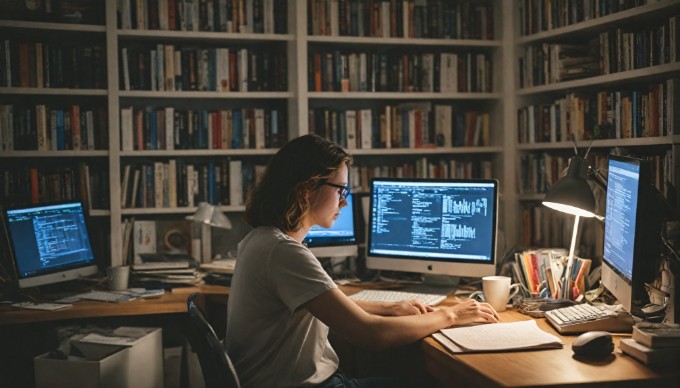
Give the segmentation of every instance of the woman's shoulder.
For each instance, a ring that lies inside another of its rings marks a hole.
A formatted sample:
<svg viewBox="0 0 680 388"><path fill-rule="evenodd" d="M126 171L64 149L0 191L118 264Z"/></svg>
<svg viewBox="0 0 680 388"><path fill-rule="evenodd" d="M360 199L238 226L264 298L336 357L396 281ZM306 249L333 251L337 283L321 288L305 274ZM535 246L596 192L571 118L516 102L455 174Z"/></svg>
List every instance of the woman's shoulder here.
<svg viewBox="0 0 680 388"><path fill-rule="evenodd" d="M288 249L302 246L299 243L279 229L279 228L271 226L261 226L252 230L241 242L241 244L258 247L268 247L272 249Z"/></svg>

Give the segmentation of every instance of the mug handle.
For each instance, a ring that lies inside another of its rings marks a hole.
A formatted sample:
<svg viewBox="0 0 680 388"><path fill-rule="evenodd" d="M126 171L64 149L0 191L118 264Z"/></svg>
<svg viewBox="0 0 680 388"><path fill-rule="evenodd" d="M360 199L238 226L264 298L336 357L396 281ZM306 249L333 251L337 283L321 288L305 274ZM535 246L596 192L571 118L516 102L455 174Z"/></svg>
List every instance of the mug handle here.
<svg viewBox="0 0 680 388"><path fill-rule="evenodd" d="M480 302L484 302L485 300L484 296L482 291L476 291L469 295L468 299L474 299Z"/></svg>
<svg viewBox="0 0 680 388"><path fill-rule="evenodd" d="M510 300L518 293L519 289L519 283L515 283L515 284L510 285L510 295L508 299L509 300Z"/></svg>

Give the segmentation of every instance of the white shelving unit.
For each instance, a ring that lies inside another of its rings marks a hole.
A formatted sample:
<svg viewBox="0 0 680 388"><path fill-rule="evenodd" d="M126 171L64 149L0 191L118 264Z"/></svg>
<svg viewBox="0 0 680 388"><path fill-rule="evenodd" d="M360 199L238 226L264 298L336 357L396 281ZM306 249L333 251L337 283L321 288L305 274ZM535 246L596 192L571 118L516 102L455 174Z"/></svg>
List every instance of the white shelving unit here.
<svg viewBox="0 0 680 388"><path fill-rule="evenodd" d="M108 149L91 151L1 151L0 161L47 160L54 158L65 161L92 158L106 163L109 180L110 208L92 210L91 215L109 220L110 261L113 266L122 263L122 220L131 216L146 218L175 215L182 217L195 211L196 207L154 208L122 208L119 199L121 195L121 172L127 162L135 160L166 160L170 158L205 159L228 157L238 158L269 158L275 149L177 150L121 151L120 109L129 106L235 106L241 103L286 106L288 139L308 133L310 109L327 104L349 107L367 107L406 102L426 102L476 108L490 113L491 143L480 147L462 147L367 149L351 149L358 163L370 159L399 161L406 158L425 157L456 159L491 160L494 174L501 183L501 215L499 225L505 238L499 242L499 256L519 242L522 221L519 208L524 202L540 200L541 194L518 194L519 159L522 154L533 152L568 153L574 146L568 142L519 144L517 140L517 110L537 100L550 99L575 91L623 88L628 84L659 81L680 76L680 62L560 83L520 89L517 82L519 52L527 45L592 37L611 28L654 20L680 11L680 3L673 0L655 1L641 7L527 36L519 36L518 1L493 0L494 40L460 39L412 39L309 35L307 29L307 0L288 0L287 32L283 34L252 34L188 31L126 30L118 28L116 2L107 0L104 25L86 25L0 20L0 30L34 34L99 36L106 53L106 89L63 89L0 87L0 102L6 103L16 96L30 100L69 98L82 101L100 99L108 112ZM239 45L282 48L286 55L288 74L286 91L262 92L152 91L120 90L119 51L124 45L156 43L201 46L220 46ZM491 58L493 86L490 92L310 92L308 85L308 57L313 50L351 47L358 50L421 50L486 53ZM675 153L675 179L677 183L679 134L657 138L645 138L593 141L593 147L599 149L651 147L667 147ZM243 206L223 206L222 210L229 213L242 212Z"/></svg>
<svg viewBox="0 0 680 388"><path fill-rule="evenodd" d="M597 37L601 33L621 28L635 31L658 24L672 16L680 14L680 5L677 1L659 0L634 8L565 26L520 37L520 25L516 31L514 62L518 61L525 47L547 43L583 43ZM636 90L646 85L680 77L680 62L673 62L625 71L556 83L515 89L517 109L541 102L553 101L570 93L593 94L602 91L621 91ZM507 148L513 148L516 153L515 168L519 168L520 155L531 153L546 153L570 157L576 145L582 157L586 149L591 146L593 151L601 153L620 152L642 155L661 154L670 151L673 161L672 177L666 178L677 186L680 161L680 139L677 120L674 127L670 129L671 134L662 136L610 139L580 140L575 143L571 141L554 141L530 143L519 143L516 136L507 143ZM517 196L518 207L542 200L544 193L525 193ZM523 20L519 10L525 1L515 1L514 18L519 22ZM600 242L596 242L593 254L601 255ZM514 122L517 128L517 117L515 113Z"/></svg>

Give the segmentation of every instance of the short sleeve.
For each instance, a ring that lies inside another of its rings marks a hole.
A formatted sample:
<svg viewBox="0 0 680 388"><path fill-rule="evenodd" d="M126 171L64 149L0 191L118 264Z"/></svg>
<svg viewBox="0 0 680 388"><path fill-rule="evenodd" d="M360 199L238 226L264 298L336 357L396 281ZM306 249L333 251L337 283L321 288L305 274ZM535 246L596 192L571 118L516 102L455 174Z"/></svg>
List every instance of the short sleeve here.
<svg viewBox="0 0 680 388"><path fill-rule="evenodd" d="M305 247L293 241L280 241L273 249L269 258L268 269L270 280L278 294L291 311L295 311L303 304L317 296L332 289L338 287L323 268L316 257Z"/></svg>

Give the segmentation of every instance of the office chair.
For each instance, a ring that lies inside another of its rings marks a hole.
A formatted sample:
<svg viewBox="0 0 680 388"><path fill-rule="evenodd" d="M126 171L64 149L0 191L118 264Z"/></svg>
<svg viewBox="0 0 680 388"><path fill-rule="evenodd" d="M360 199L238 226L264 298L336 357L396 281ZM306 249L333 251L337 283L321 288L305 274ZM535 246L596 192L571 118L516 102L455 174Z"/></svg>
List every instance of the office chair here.
<svg viewBox="0 0 680 388"><path fill-rule="evenodd" d="M207 321L195 301L199 294L195 293L189 296L187 300L188 313L189 317L184 322L184 334L191 347L197 354L202 371L206 387L209 388L217 387L224 388L240 388L240 383L235 369L228 355L224 346L219 340L212 327Z"/></svg>

